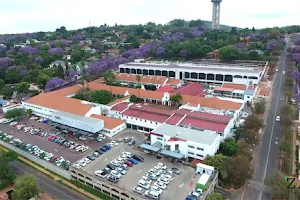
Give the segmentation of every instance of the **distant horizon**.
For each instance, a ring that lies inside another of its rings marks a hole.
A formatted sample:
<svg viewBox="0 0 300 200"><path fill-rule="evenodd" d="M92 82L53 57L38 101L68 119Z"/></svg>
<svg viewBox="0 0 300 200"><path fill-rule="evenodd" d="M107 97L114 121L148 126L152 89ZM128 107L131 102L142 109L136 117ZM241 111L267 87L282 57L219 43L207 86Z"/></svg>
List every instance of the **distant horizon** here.
<svg viewBox="0 0 300 200"><path fill-rule="evenodd" d="M130 0L126 1L116 0L112 0L108 2L96 2L92 0L81 1L77 0L70 1L70 0L61 1L55 0L50 1L28 0L9 0L1 3L0 12L0 18L5 20L0 20L0 34L12 34L36 32L42 31L45 32L53 32L58 27L65 26L67 30L74 30L89 27L89 21L92 26L98 27L106 23L110 26L117 24L122 25L128 25L145 24L149 22L153 22L157 24L165 24L174 19L183 19L187 21L199 19L206 21L211 21L212 15L212 4L210 0L187 0L183 6L182 1L176 0L166 0L162 1L156 0L149 1L143 0ZM254 27L258 29L296 25L299 24L300 13L296 10L300 7L300 0L287 0L275 4L269 0L253 0L245 6L238 0L224 0L221 4L221 11L220 24L230 26L241 28L250 28Z"/></svg>

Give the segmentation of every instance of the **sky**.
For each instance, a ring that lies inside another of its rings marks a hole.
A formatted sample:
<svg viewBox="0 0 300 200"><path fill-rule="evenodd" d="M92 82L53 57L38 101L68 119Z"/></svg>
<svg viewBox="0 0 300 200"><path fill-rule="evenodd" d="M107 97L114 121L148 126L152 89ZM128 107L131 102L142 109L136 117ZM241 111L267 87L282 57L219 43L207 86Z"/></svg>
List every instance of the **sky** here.
<svg viewBox="0 0 300 200"><path fill-rule="evenodd" d="M109 25L120 24L124 25L135 24L145 24L150 21L159 24L164 24L174 19L183 19L188 21L194 19L199 19L211 21L212 17L212 5L211 0L113 0L0 0L0 34L11 33L20 33L42 31L52 31L64 25L68 30L72 30L89 26L89 22L93 26L99 26L105 23ZM234 26L242 28L250 27L261 28L279 26L296 25L300 25L300 14L299 10L300 4L300 0L223 0L221 7L220 23L226 25Z"/></svg>

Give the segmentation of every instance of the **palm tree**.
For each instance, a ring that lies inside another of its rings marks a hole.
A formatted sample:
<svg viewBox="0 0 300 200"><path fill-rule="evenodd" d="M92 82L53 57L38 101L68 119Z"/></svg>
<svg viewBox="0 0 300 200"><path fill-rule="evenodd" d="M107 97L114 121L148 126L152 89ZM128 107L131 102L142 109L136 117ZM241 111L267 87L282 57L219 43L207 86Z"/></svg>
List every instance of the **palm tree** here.
<svg viewBox="0 0 300 200"><path fill-rule="evenodd" d="M176 93L178 94L175 94L170 97L170 101L174 103L178 106L181 101L183 98L181 94L180 93Z"/></svg>

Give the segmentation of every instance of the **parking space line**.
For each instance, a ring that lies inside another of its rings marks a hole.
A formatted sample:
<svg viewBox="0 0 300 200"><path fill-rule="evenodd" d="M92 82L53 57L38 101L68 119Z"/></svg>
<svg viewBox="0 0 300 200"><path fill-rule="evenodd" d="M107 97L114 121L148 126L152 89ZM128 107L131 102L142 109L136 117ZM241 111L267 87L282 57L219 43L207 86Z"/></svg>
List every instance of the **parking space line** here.
<svg viewBox="0 0 300 200"><path fill-rule="evenodd" d="M140 170L136 173L138 174L143 171L141 170Z"/></svg>
<svg viewBox="0 0 300 200"><path fill-rule="evenodd" d="M108 159L106 158L103 160L106 161Z"/></svg>
<svg viewBox="0 0 300 200"><path fill-rule="evenodd" d="M184 183L180 184L182 185L179 185L180 188L184 186Z"/></svg>

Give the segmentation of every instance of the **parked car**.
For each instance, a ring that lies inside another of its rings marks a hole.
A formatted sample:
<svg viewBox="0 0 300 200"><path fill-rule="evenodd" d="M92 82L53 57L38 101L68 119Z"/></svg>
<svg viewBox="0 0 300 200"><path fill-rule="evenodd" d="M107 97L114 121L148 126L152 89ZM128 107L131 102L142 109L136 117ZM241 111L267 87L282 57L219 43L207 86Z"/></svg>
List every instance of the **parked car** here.
<svg viewBox="0 0 300 200"><path fill-rule="evenodd" d="M117 169L116 168L116 166L110 163L106 165L108 166L107 167L113 170Z"/></svg>
<svg viewBox="0 0 300 200"><path fill-rule="evenodd" d="M122 176L123 175L116 170L112 170L111 172L111 176L112 175L118 178L119 180Z"/></svg>
<svg viewBox="0 0 300 200"><path fill-rule="evenodd" d="M130 167L134 166L133 165L131 162L127 161L126 161L123 163Z"/></svg>
<svg viewBox="0 0 300 200"><path fill-rule="evenodd" d="M83 136L80 136L79 139L84 141L87 140L87 137Z"/></svg>
<svg viewBox="0 0 300 200"><path fill-rule="evenodd" d="M133 192L135 192L139 194L143 194L143 188L136 186L138 187L134 187L133 190Z"/></svg>
<svg viewBox="0 0 300 200"><path fill-rule="evenodd" d="M104 147L102 147L99 149L103 152L106 152L108 149L103 146Z"/></svg>
<svg viewBox="0 0 300 200"><path fill-rule="evenodd" d="M120 180L118 178L112 175L108 175L107 178L108 180L114 183L116 183Z"/></svg>
<svg viewBox="0 0 300 200"><path fill-rule="evenodd" d="M130 158L127 160L135 165L139 164L138 163L138 161L132 158Z"/></svg>
<svg viewBox="0 0 300 200"><path fill-rule="evenodd" d="M166 184L165 184L161 182L154 182L154 186L156 186L164 190L167 188Z"/></svg>
<svg viewBox="0 0 300 200"><path fill-rule="evenodd" d="M96 152L101 155L103 154L103 151L99 149L94 152Z"/></svg>
<svg viewBox="0 0 300 200"><path fill-rule="evenodd" d="M126 143L132 140L133 139L129 137L125 137L123 141L125 143Z"/></svg>
<svg viewBox="0 0 300 200"><path fill-rule="evenodd" d="M144 158L138 155L135 154L131 157L138 161L143 162L144 160Z"/></svg>
<svg viewBox="0 0 300 200"><path fill-rule="evenodd" d="M87 157L88 159L93 161L94 159L95 161L95 157L92 155L88 155Z"/></svg>
<svg viewBox="0 0 300 200"><path fill-rule="evenodd" d="M173 173L178 175L181 174L181 170L177 168L174 167L172 168L171 169Z"/></svg>
<svg viewBox="0 0 300 200"><path fill-rule="evenodd" d="M140 180L138 183L138 187L139 186L145 189L149 189L151 185L150 184L150 183L144 180Z"/></svg>
<svg viewBox="0 0 300 200"><path fill-rule="evenodd" d="M112 147L108 144L104 145L104 147L108 150L112 149L110 148Z"/></svg>
<svg viewBox="0 0 300 200"><path fill-rule="evenodd" d="M157 200L160 199L160 194L158 192L150 190L148 190L144 193L145 195L145 196L150 198L153 199Z"/></svg>
<svg viewBox="0 0 300 200"><path fill-rule="evenodd" d="M128 145L131 146L135 145L136 142L134 141L136 140L132 140L128 142Z"/></svg>

